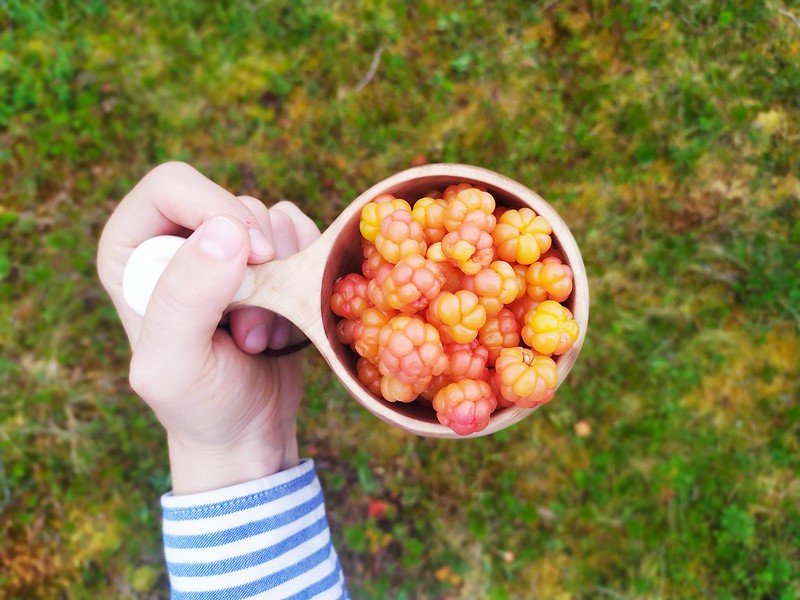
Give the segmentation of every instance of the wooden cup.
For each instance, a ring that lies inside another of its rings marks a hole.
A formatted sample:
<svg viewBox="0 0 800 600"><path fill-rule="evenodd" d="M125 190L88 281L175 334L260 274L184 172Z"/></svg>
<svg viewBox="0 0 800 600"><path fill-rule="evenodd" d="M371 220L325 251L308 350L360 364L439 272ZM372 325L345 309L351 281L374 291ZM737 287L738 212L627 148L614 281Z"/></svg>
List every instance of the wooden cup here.
<svg viewBox="0 0 800 600"><path fill-rule="evenodd" d="M494 197L497 204L511 208L530 207L552 225L553 247L560 249L574 276L573 293L564 305L571 310L580 328L580 334L572 349L554 359L558 367L558 385L562 383L576 361L586 334L589 311L589 294L587 277L579 249L566 224L549 204L534 192L517 182L492 171L473 166L446 163L425 165L400 172L376 184L356 198L315 242L304 250L284 260L253 266L254 290L246 297L232 304L231 309L249 306L263 307L284 316L296 325L308 336L353 398L382 420L420 436L443 438L475 437L490 434L515 424L535 410L512 407L496 410L485 430L468 436L460 436L438 422L432 409L415 403L391 403L370 393L359 381L356 374L357 355L349 347L337 342L335 328L338 318L330 311L329 302L336 279L350 272L360 272L362 257L359 228L360 214L363 206L383 192L412 202L432 189L443 190L447 185L465 182L483 185Z"/></svg>

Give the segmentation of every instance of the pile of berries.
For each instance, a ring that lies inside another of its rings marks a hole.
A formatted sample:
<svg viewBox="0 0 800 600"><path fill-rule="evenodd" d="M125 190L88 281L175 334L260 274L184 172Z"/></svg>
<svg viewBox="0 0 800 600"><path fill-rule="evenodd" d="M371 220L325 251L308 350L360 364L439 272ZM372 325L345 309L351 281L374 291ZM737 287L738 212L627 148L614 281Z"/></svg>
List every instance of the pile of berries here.
<svg viewBox="0 0 800 600"><path fill-rule="evenodd" d="M579 328L570 311L562 304L572 293L573 273L552 246L551 225L529 208L511 209L496 206L493 196L481 187L463 183L447 187L443 192L432 191L411 205L406 201L384 193L363 207L360 224L364 259L361 273L351 273L335 281L329 307L342 319L337 326L337 338L358 353L357 376L367 389L391 402L423 402L432 406L440 422L461 436L484 430L497 407L534 407L552 399L557 383L557 369L553 357L568 351L578 339Z"/></svg>

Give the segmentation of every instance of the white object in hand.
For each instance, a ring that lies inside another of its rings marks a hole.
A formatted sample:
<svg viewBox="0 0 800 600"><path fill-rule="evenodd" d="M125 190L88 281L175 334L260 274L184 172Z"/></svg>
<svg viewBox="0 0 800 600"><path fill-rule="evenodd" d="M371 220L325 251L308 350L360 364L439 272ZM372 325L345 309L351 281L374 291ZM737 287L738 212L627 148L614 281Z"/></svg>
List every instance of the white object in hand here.
<svg viewBox="0 0 800 600"><path fill-rule="evenodd" d="M177 236L164 235L152 238L139 245L132 253L125 267L122 284L123 288L123 297L130 308L138 315L144 316L148 304L157 283L170 261L186 240ZM242 300L252 293L255 284L253 269L247 268L244 279L232 302Z"/></svg>

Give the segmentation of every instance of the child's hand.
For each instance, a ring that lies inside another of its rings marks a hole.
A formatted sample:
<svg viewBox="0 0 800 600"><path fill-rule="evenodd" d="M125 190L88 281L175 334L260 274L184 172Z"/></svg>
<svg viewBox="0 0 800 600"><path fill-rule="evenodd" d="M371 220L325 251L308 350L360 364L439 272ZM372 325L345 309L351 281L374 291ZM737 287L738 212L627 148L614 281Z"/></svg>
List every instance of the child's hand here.
<svg viewBox="0 0 800 600"><path fill-rule="evenodd" d="M119 314L133 350L130 372L131 387L150 405L167 431L175 494L204 491L255 479L298 464L295 419L302 388L299 355L271 358L259 354L268 346L279 349L288 343L292 329L287 321L258 308L243 309L230 314L230 333L216 327L240 285L246 265L289 256L309 245L319 234L317 226L294 205L284 201L269 209L253 198L234 196L182 163L168 163L154 169L123 199L106 225L99 244L98 273ZM154 291L143 319L126 306L122 293L122 274L130 253L146 239L165 234L181 235L194 231L165 270Z"/></svg>

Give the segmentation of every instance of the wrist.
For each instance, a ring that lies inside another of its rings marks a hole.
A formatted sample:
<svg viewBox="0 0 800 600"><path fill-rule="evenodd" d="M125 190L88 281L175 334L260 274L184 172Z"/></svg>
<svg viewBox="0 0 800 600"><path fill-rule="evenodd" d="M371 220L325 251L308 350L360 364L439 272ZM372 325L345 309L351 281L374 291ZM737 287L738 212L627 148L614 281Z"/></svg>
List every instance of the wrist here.
<svg viewBox="0 0 800 600"><path fill-rule="evenodd" d="M222 488L265 477L300 464L295 428L291 427L291 431L284 430L273 435L258 435L228 444L208 444L185 440L168 432L168 445L174 495L193 494Z"/></svg>

